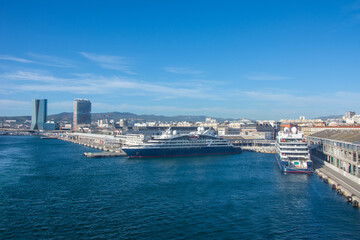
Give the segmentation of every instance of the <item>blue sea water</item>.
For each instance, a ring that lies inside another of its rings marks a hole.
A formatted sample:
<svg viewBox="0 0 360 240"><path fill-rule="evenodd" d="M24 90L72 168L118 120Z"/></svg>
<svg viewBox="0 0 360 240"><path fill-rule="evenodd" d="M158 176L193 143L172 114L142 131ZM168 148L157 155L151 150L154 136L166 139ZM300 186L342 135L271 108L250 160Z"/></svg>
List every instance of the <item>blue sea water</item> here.
<svg viewBox="0 0 360 240"><path fill-rule="evenodd" d="M360 239L360 211L352 206L315 175L304 175L282 174L274 160L274 155L257 153L244 152L238 155L212 156L138 160L123 158L86 159L82 154L93 149L59 140L42 139L31 136L1 136L0 141L0 239L193 239Z"/></svg>

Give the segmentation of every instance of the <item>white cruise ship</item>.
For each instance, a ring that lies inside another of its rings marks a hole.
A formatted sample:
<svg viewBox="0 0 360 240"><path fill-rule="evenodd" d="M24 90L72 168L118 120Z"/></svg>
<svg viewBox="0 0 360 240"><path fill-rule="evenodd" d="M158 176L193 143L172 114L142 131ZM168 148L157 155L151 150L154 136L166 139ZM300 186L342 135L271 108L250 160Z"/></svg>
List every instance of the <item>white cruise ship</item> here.
<svg viewBox="0 0 360 240"><path fill-rule="evenodd" d="M277 154L276 155L276 160L278 164L281 171L288 173L313 173L313 167L307 143L304 137L304 134L299 132L296 127L292 127L290 132L290 129L286 127L283 132L279 132L277 136L275 145Z"/></svg>
<svg viewBox="0 0 360 240"><path fill-rule="evenodd" d="M188 156L209 155L232 154L241 153L241 149L233 146L230 142L224 139L217 137L212 130L204 130L204 128L198 128L198 132L192 132L188 134L179 134L174 130L169 129L163 134L159 136L153 136L149 139L145 139L141 142L136 141L132 143L129 142L122 147L122 150L131 158L167 157Z"/></svg>

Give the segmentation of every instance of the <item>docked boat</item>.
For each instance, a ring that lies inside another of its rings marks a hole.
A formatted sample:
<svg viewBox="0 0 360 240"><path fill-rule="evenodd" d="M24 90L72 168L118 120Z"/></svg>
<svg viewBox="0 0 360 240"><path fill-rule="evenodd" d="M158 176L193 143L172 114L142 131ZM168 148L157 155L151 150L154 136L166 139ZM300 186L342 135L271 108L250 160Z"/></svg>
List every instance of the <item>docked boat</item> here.
<svg viewBox="0 0 360 240"><path fill-rule="evenodd" d="M278 164L281 171L287 173L313 173L313 165L311 160L309 151L308 146L303 133L298 132L297 127L292 127L291 130L287 127L283 131L278 133L276 140L275 146L276 150L276 160Z"/></svg>
<svg viewBox="0 0 360 240"><path fill-rule="evenodd" d="M153 136L149 139L143 138L142 142L136 141L130 141L123 146L122 149L130 158L139 158L162 157L192 156L207 155L234 154L241 153L241 148L234 147L230 142L224 139L217 137L211 129L206 130L203 128L198 128L198 131L185 134L179 134L174 130L172 131L170 127L163 135Z"/></svg>

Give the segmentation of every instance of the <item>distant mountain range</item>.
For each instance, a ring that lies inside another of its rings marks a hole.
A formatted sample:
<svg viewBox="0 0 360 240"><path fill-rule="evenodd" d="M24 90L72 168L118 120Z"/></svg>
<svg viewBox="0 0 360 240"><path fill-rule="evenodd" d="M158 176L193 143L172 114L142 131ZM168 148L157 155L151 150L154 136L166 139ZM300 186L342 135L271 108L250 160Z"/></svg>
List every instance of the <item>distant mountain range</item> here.
<svg viewBox="0 0 360 240"><path fill-rule="evenodd" d="M108 112L104 113L91 113L92 121L96 121L100 119L113 119L118 121L120 119L134 119L148 121L188 121L192 122L203 121L208 117L206 116L185 116L181 115L177 116L173 116L151 115L139 115L127 112ZM58 114L48 115L47 118L49 120L53 120L57 122L64 121L72 121L73 117L73 112L64 112ZM0 121L9 120L16 120L19 122L23 122L27 120L31 120L31 116L0 116ZM233 120L235 119L215 118L218 121Z"/></svg>
<svg viewBox="0 0 360 240"><path fill-rule="evenodd" d="M163 121L167 122L174 121L186 121L193 122L204 121L208 117L203 115L197 116L186 116L182 115L174 116L150 115L138 115L133 113L125 112L108 112L104 113L91 113L92 121L96 121L100 119L113 119L117 121L120 119L129 119L149 121ZM73 112L64 112L57 114L50 115L46 118L49 120L53 120L57 122L63 121L67 121L72 122L73 116ZM1 116L0 121L9 120L17 120L17 122L23 122L27 120L31 120L31 116ZM321 119L325 121L328 119L342 118L342 115L331 115L327 116L319 117L313 119ZM227 120L237 120L230 118L213 118L220 122Z"/></svg>
<svg viewBox="0 0 360 240"><path fill-rule="evenodd" d="M314 118L315 119L320 119L324 121L328 120L329 119L338 119L343 117L343 115L328 115L330 116L326 116Z"/></svg>
<svg viewBox="0 0 360 240"><path fill-rule="evenodd" d="M108 112L104 113L91 113L92 121L96 121L100 119L113 119L117 120L122 119L134 119L148 121L205 121L206 117L207 116L183 116L181 115L177 116L173 116L151 115L138 115L133 113L125 112ZM63 112L65 113L61 113L54 115L47 116L49 120L56 120L54 121L67 120L72 121L73 115L73 113L69 113Z"/></svg>

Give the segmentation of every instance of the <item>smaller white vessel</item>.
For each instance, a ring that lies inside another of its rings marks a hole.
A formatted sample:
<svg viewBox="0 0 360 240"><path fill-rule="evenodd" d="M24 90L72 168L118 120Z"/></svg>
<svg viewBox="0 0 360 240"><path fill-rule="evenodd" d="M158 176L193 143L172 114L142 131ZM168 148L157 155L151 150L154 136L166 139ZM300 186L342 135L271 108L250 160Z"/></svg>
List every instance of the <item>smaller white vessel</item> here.
<svg viewBox="0 0 360 240"><path fill-rule="evenodd" d="M216 136L212 130L206 130L203 128L198 128L198 132L192 132L188 134L179 134L174 130L172 132L170 127L166 132L159 136L153 136L149 139L144 138L140 141L128 141L121 149L131 158L140 158L163 157L193 156L206 155L235 154L241 153L241 148L236 148L228 141Z"/></svg>
<svg viewBox="0 0 360 240"><path fill-rule="evenodd" d="M275 146L277 154L276 155L276 160L278 164L281 171L288 173L313 173L313 165L311 160L309 151L308 146L303 133L298 132L297 127L292 127L291 130L287 127L285 127L284 131L279 132L277 136Z"/></svg>

